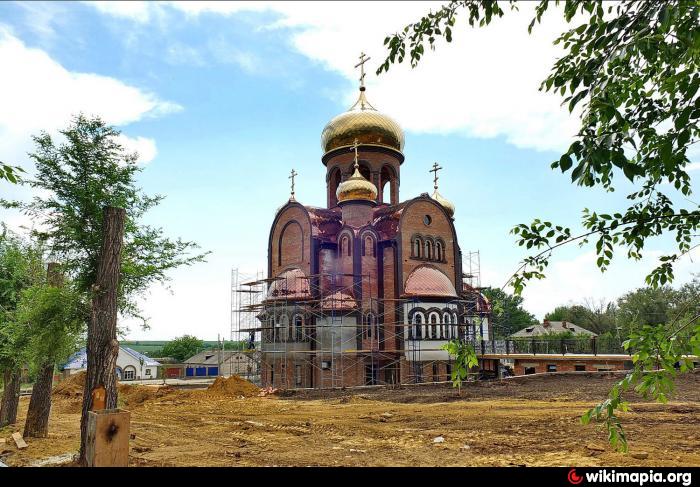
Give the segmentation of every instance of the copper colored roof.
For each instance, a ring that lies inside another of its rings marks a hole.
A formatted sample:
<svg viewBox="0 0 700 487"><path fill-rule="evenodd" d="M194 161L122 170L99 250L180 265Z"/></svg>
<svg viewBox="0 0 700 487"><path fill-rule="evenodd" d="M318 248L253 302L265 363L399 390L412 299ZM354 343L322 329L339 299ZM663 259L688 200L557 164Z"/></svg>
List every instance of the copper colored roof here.
<svg viewBox="0 0 700 487"><path fill-rule="evenodd" d="M312 235L322 240L329 241L334 241L342 226L341 221L341 210L338 208L329 209L306 206L311 221Z"/></svg>
<svg viewBox="0 0 700 487"><path fill-rule="evenodd" d="M399 223L402 212L408 202L404 202L396 205L388 205L377 207L374 212L374 219L372 223L374 228L378 233L381 240L387 240L395 237L399 229Z"/></svg>
<svg viewBox="0 0 700 487"><path fill-rule="evenodd" d="M348 293L340 291L337 291L325 297L324 297L321 303L321 308L324 310L351 310L356 308L357 304L354 298Z"/></svg>
<svg viewBox="0 0 700 487"><path fill-rule="evenodd" d="M408 296L454 297L457 297L456 290L450 279L443 273L432 266L422 265L413 270L407 278L404 294Z"/></svg>
<svg viewBox="0 0 700 487"><path fill-rule="evenodd" d="M269 289L267 299L303 299L310 298L309 280L300 268L294 268L281 273L272 283Z"/></svg>

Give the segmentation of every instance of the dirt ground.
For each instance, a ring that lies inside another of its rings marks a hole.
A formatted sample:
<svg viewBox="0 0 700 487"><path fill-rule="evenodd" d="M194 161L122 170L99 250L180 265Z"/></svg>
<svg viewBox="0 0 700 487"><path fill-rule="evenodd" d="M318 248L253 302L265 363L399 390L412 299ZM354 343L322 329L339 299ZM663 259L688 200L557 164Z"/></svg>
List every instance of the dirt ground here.
<svg viewBox="0 0 700 487"><path fill-rule="evenodd" d="M131 411L131 466L262 466L267 465L426 466L601 465L700 466L700 373L681 376L672 403L661 405L631 396L632 410L622 416L630 444L630 454L614 453L607 445L605 432L594 426L581 426L579 416L604 396L617 378L606 375L552 375L469 385L461 399L449 385L411 386L390 390L382 388L328 392L308 391L258 397L256 389L244 381L214 385L208 390L180 390L147 386L120 386L120 406ZM31 465L45 458L77 452L79 443L80 385L55 389L49 439L27 439L28 448L18 452L9 436L22 428L29 398L22 398L18 426L0 430L0 436L8 442L0 447L0 458L9 465Z"/></svg>

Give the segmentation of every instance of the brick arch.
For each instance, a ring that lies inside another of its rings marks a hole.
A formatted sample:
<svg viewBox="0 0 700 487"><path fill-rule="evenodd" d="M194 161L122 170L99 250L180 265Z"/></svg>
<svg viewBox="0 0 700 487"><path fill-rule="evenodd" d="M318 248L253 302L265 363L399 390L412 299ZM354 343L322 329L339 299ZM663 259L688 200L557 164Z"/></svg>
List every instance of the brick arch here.
<svg viewBox="0 0 700 487"><path fill-rule="evenodd" d="M278 245L278 265L282 267L303 262L304 252L304 238L302 226L297 220L290 220L285 224L280 233Z"/></svg>

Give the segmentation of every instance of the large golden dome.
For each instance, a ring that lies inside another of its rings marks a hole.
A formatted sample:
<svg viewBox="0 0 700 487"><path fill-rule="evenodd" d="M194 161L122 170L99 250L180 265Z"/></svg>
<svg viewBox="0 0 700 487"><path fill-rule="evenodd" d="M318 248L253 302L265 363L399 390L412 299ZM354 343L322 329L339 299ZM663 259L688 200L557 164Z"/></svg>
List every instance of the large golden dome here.
<svg viewBox="0 0 700 487"><path fill-rule="evenodd" d="M336 196L339 203L352 200L354 201L361 200L374 202L377 198L378 192L376 186L361 175L358 165L356 163L353 175L339 185L336 192Z"/></svg>
<svg viewBox="0 0 700 487"><path fill-rule="evenodd" d="M325 127L321 136L321 145L325 153L338 148L351 146L356 138L360 144L367 144L387 146L402 152L404 144L404 136L403 131L396 121L390 117L378 111L370 105L365 96L364 87L361 87L358 100L349 110L333 118Z"/></svg>

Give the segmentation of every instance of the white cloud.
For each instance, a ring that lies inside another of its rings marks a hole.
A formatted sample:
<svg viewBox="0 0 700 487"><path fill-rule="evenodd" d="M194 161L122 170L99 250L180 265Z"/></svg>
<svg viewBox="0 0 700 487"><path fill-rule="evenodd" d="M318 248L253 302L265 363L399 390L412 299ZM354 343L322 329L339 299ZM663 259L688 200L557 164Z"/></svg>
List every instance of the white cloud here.
<svg viewBox="0 0 700 487"><path fill-rule="evenodd" d="M138 136L134 138L121 134L118 140L121 145L128 151L138 153L138 162L145 164L152 161L156 157L157 153L155 139Z"/></svg>
<svg viewBox="0 0 700 487"><path fill-rule="evenodd" d="M178 10L189 16L208 14L232 15L245 11L271 11L280 15L280 19L264 28L289 28L292 45L304 55L354 82L359 75L353 67L361 49L371 57L367 79L369 100L377 107L395 117L407 131L430 133L454 133L477 137L502 137L515 146L540 150L560 150L569 144L578 127L577 120L568 114L559 97L538 91L539 84L546 76L558 53L551 41L567 26L554 11L528 36L527 29L534 6L521 3L519 12L507 11L504 17L481 29L468 28L464 11L458 19L451 45L441 41L436 52L427 52L417 69L411 70L407 65L393 66L389 72L377 78L373 72L385 55L384 38L438 6L434 2L403 2L398 9L395 2L358 3L354 2L173 2L125 7L121 13L117 4L104 11L143 22L148 18L133 12L141 8L161 12L166 8ZM348 106L355 100L356 88L337 95Z"/></svg>
<svg viewBox="0 0 700 487"><path fill-rule="evenodd" d="M686 170L689 171L700 170L700 162L694 162L692 163L691 163L686 166Z"/></svg>
<svg viewBox="0 0 700 487"><path fill-rule="evenodd" d="M143 23L147 22L151 19L151 15L155 6L151 6L148 2L136 1L93 1L88 3L103 13Z"/></svg>
<svg viewBox="0 0 700 487"><path fill-rule="evenodd" d="M547 279L531 281L523 292L525 308L541 319L548 312L552 311L557 306L583 302L586 298L614 300L628 292L646 285L644 280L651 270L659 264L658 259L663 253L659 251L647 251L644 258L638 262L626 259L622 253L616 257L608 271L601 273L595 264L596 258L594 251L588 251L570 259L559 260L553 259L546 273ZM700 249L695 249L674 265L675 279L673 285L680 285L693 279L693 274L698 272L698 261L700 261Z"/></svg>
<svg viewBox="0 0 700 487"><path fill-rule="evenodd" d="M7 30L0 27L0 64L6 68L0 80L0 160L19 162L26 160L24 154L31 146L30 136L44 130L51 133L65 126L72 115L82 112L101 116L106 122L117 126L124 125L149 117L158 116L180 110L180 105L161 100L154 95L110 77L89 73L70 72L40 49L30 48ZM155 157L155 141L138 136L134 139L124 138L127 142L138 148L144 160Z"/></svg>

